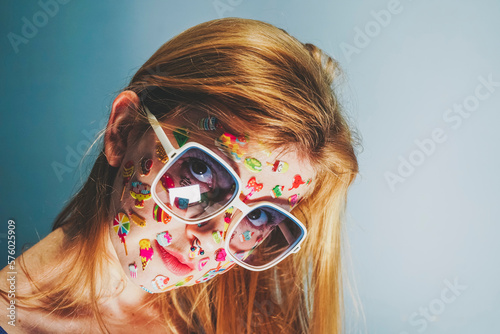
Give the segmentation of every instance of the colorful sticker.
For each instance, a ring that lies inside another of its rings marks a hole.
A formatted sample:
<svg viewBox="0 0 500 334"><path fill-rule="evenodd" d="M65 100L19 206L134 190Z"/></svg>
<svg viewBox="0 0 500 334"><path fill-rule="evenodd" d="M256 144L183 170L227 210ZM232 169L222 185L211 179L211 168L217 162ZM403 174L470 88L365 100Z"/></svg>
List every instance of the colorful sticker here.
<svg viewBox="0 0 500 334"><path fill-rule="evenodd" d="M272 170L273 172L284 173L288 170L289 166L288 163L287 163L283 161L277 160L273 163L266 162L268 166L272 166Z"/></svg>
<svg viewBox="0 0 500 334"><path fill-rule="evenodd" d="M202 250L201 245L198 239L196 237L190 249L189 257L191 258L195 258L195 257L204 255L205 253L203 249Z"/></svg>
<svg viewBox="0 0 500 334"><path fill-rule="evenodd" d="M174 131L173 134L180 148L184 145L186 144L186 143L189 139L189 129L185 127L181 127L183 128L179 128Z"/></svg>
<svg viewBox="0 0 500 334"><path fill-rule="evenodd" d="M165 224L169 223L171 221L172 217L158 206L159 205L155 204L153 210L153 218L158 222L162 222Z"/></svg>
<svg viewBox="0 0 500 334"><path fill-rule="evenodd" d="M129 264L129 270L131 278L137 278L137 266L135 262L133 264Z"/></svg>
<svg viewBox="0 0 500 334"><path fill-rule="evenodd" d="M174 202L174 204L178 209L183 210L187 210L187 208L189 204L189 199L185 198L181 198L177 197Z"/></svg>
<svg viewBox="0 0 500 334"><path fill-rule="evenodd" d="M166 174L164 174L160 179L162 186L166 191L171 188L174 188L175 186L175 184L172 178L170 178L170 176Z"/></svg>
<svg viewBox="0 0 500 334"><path fill-rule="evenodd" d="M141 176L145 176L149 175L150 172L153 165L153 160L148 158L142 158L140 162L141 171L140 174Z"/></svg>
<svg viewBox="0 0 500 334"><path fill-rule="evenodd" d="M121 241L124 245L126 255L128 255L127 247L126 245L125 238L128 233L129 233L130 229L130 221L128 216L124 213L121 213L121 212L116 215L113 223L113 227L114 229Z"/></svg>
<svg viewBox="0 0 500 334"><path fill-rule="evenodd" d="M198 265L198 270L201 271L202 271L203 267L209 262L209 257L205 257L205 258L199 260Z"/></svg>
<svg viewBox="0 0 500 334"><path fill-rule="evenodd" d="M246 158L244 161L244 166L249 170L256 173L262 171L262 163L258 160L255 158Z"/></svg>
<svg viewBox="0 0 500 334"><path fill-rule="evenodd" d="M205 274L200 278L197 280L196 281L197 285L199 283L207 282L208 280L213 279L216 275L217 277L217 272L215 270L211 270Z"/></svg>
<svg viewBox="0 0 500 334"><path fill-rule="evenodd" d="M165 164L169 159L167 154L162 144L161 143L157 143L156 146L156 153L157 157L161 162Z"/></svg>
<svg viewBox="0 0 500 334"><path fill-rule="evenodd" d="M256 179L257 178L253 177L251 178L250 178L246 186L247 189L250 189L250 193L246 195L246 196L243 200L243 202L247 201L255 192L258 192L262 190L263 188L263 183L257 183Z"/></svg>
<svg viewBox="0 0 500 334"><path fill-rule="evenodd" d="M282 191L284 191L284 186L281 186L277 185L272 189L271 194L271 195L273 198L277 198L281 196L282 195Z"/></svg>
<svg viewBox="0 0 500 334"><path fill-rule="evenodd" d="M216 250L215 255L215 260L218 262L225 261L227 256L226 252L224 248L219 248L221 249Z"/></svg>
<svg viewBox="0 0 500 334"><path fill-rule="evenodd" d="M289 205L290 203L290 208L292 209L299 201L300 192L299 194L295 194L290 196L288 199Z"/></svg>
<svg viewBox="0 0 500 334"><path fill-rule="evenodd" d="M214 242L218 244L221 243L223 236L223 231L219 231L217 230L212 232L212 235Z"/></svg>
<svg viewBox="0 0 500 334"><path fill-rule="evenodd" d="M208 131L212 131L217 129L218 128L222 128L222 126L219 121L216 117L210 116L211 117L201 118L198 122L198 128L201 130Z"/></svg>
<svg viewBox="0 0 500 334"><path fill-rule="evenodd" d="M241 233L239 237L241 242L244 242L250 240L253 235L256 232L252 232L247 230L248 231L244 231L242 234Z"/></svg>
<svg viewBox="0 0 500 334"><path fill-rule="evenodd" d="M222 262L219 262L218 267L216 268L211 269L199 279L194 283L202 283L207 281L213 278L219 274L232 267L235 263L227 263L223 265L222 266Z"/></svg>
<svg viewBox="0 0 500 334"><path fill-rule="evenodd" d="M143 271L144 271L146 267L152 259L154 252L149 239L143 239L139 241L140 249L140 255L142 266Z"/></svg>
<svg viewBox="0 0 500 334"><path fill-rule="evenodd" d="M158 233L156 237L157 242L162 246L165 247L170 245L172 241L172 237L169 233L168 231L163 231L165 232Z"/></svg>
<svg viewBox="0 0 500 334"><path fill-rule="evenodd" d="M151 294L153 294L153 292L141 285L139 286L145 291Z"/></svg>
<svg viewBox="0 0 500 334"><path fill-rule="evenodd" d="M150 185L143 183L139 181L135 181L131 183L132 188L130 192L131 196L135 199L135 206L138 208L143 208L144 206L144 202L145 200L149 200L151 197L151 189Z"/></svg>
<svg viewBox="0 0 500 334"><path fill-rule="evenodd" d="M129 213L130 219L137 225L141 227L145 227L146 225L146 220L141 216L137 214L131 210Z"/></svg>
<svg viewBox="0 0 500 334"><path fill-rule="evenodd" d="M120 201L121 199L122 201L126 187L132 176L134 172L134 165L133 161L129 161L124 165L122 173L123 181L123 188Z"/></svg>
<svg viewBox="0 0 500 334"><path fill-rule="evenodd" d="M306 182L302 180L301 176L297 174L297 175L294 176L294 180L291 188L288 189L289 191L299 187L301 185L306 183Z"/></svg>
<svg viewBox="0 0 500 334"><path fill-rule="evenodd" d="M152 288L155 290L160 290L162 291L166 289L169 281L169 278L162 275L157 275L151 282Z"/></svg>
<svg viewBox="0 0 500 334"><path fill-rule="evenodd" d="M215 139L215 146L225 154L233 160L237 162L241 162L241 157L247 153L247 147L245 147L248 142L248 136L235 136L229 133L225 133L219 137Z"/></svg>
<svg viewBox="0 0 500 334"><path fill-rule="evenodd" d="M246 258L246 254L247 255L245 251L242 251L234 253L234 257L241 261L242 261Z"/></svg>
<svg viewBox="0 0 500 334"><path fill-rule="evenodd" d="M195 276L191 275L187 277L183 280L182 280L175 284L176 287L181 286L185 284L191 280L191 279Z"/></svg>
<svg viewBox="0 0 500 334"><path fill-rule="evenodd" d="M227 239L226 238L226 236L228 228L231 222L232 215L234 210L234 207L231 207L227 209L224 216L224 223L223 240Z"/></svg>

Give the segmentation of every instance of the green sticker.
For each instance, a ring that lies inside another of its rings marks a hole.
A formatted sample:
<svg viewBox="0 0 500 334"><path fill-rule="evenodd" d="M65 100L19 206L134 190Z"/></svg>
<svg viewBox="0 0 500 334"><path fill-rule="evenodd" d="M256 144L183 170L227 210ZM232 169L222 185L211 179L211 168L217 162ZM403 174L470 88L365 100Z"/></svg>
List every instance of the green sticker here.
<svg viewBox="0 0 500 334"><path fill-rule="evenodd" d="M244 166L249 170L253 172L260 172L262 169L262 163L258 160L254 158L246 158L244 161Z"/></svg>
<svg viewBox="0 0 500 334"><path fill-rule="evenodd" d="M189 129L185 127L184 127L176 129L173 133L175 138L179 146L180 147L181 147L186 144L186 143L189 139Z"/></svg>

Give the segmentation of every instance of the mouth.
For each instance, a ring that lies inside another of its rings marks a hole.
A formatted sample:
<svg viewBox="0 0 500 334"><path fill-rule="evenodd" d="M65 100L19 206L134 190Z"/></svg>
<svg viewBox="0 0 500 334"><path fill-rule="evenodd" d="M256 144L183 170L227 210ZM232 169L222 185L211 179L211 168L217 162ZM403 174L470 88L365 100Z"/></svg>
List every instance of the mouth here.
<svg viewBox="0 0 500 334"><path fill-rule="evenodd" d="M188 263L184 260L182 255L172 251L168 251L163 247L155 240L154 243L163 262L168 270L174 274L178 276L184 276L192 272L194 268L192 264Z"/></svg>

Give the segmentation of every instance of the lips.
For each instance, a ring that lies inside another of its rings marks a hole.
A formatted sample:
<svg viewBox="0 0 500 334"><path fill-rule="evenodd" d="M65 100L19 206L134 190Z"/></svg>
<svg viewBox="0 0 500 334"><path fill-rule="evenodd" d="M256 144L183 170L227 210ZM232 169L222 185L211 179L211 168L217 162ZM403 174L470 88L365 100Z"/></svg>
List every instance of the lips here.
<svg viewBox="0 0 500 334"><path fill-rule="evenodd" d="M189 274L195 268L189 263L183 263L185 262L182 255L176 252L168 251L163 247L155 240L154 243L163 262L169 271L178 276L183 276Z"/></svg>

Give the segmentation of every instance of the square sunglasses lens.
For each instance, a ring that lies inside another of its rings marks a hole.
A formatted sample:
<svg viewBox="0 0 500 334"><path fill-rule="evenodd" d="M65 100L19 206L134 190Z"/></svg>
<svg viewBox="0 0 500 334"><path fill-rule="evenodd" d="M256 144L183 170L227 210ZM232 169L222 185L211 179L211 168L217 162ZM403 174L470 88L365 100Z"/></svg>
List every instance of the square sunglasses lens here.
<svg viewBox="0 0 500 334"><path fill-rule="evenodd" d="M220 163L208 153L198 148L190 148L175 158L175 159L168 168L162 174L155 190L158 197L175 215L183 219L190 220L200 220L205 218L222 210L235 196L237 189L237 182L229 171Z"/></svg>
<svg viewBox="0 0 500 334"><path fill-rule="evenodd" d="M260 206L247 214L238 224L230 237L229 248L233 256L245 263L249 265L258 267L266 265L283 256L292 250L304 234L302 228L292 219L283 213L269 206Z"/></svg>

